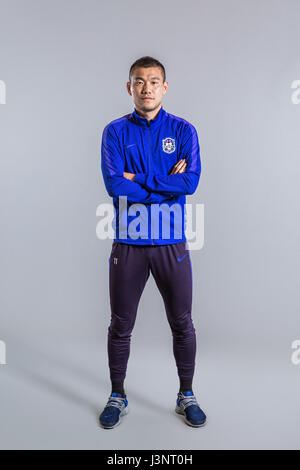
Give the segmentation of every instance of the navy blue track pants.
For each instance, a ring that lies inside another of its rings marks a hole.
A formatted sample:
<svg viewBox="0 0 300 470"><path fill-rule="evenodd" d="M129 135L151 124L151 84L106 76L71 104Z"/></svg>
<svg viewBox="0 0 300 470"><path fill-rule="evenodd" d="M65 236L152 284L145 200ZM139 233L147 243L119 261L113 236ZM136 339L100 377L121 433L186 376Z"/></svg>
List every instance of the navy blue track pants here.
<svg viewBox="0 0 300 470"><path fill-rule="evenodd" d="M164 301L167 317L173 336L173 350L179 378L185 381L192 380L194 375L196 348L196 336L191 314L192 306L192 267L188 245L186 241L165 245L134 245L113 241L109 262L109 283L111 314L111 320L108 330L107 348L111 381L121 382L125 379L130 350L130 344L131 334L135 323L138 306L141 295L151 272Z"/></svg>

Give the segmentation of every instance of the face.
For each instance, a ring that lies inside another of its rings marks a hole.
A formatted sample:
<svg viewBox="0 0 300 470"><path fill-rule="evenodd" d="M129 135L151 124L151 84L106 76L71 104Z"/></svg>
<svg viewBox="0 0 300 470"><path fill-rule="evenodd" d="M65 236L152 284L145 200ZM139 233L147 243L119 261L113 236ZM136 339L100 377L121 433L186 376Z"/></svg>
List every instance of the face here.
<svg viewBox="0 0 300 470"><path fill-rule="evenodd" d="M167 92L168 86L168 81L163 82L163 75L160 67L151 67L147 68L139 67L134 69L131 79L131 82L127 82L127 88L128 92L133 98L135 108L143 112L150 112L160 107L162 102L162 96Z"/></svg>

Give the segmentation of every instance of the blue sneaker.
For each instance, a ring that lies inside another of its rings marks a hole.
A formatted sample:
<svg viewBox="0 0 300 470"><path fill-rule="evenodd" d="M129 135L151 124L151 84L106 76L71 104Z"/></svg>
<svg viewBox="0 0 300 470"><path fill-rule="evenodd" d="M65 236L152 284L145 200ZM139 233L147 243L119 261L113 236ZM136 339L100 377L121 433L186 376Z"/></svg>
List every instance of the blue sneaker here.
<svg viewBox="0 0 300 470"><path fill-rule="evenodd" d="M110 396L106 405L99 417L99 421L102 426L107 429L113 428L120 424L121 420L121 416L122 416L128 413L128 402L125 394L125 398L119 393L113 392Z"/></svg>
<svg viewBox="0 0 300 470"><path fill-rule="evenodd" d="M177 396L176 405L175 411L179 414L184 415L185 422L189 425L195 427L199 427L204 425L206 421L206 416L202 409L200 408L194 395L192 391L186 391L182 392L178 392Z"/></svg>

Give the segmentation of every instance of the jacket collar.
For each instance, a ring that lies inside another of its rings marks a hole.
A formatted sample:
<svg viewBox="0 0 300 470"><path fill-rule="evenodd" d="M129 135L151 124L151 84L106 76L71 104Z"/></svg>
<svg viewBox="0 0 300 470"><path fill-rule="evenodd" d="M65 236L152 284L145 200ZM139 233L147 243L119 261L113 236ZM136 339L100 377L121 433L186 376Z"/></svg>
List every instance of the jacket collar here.
<svg viewBox="0 0 300 470"><path fill-rule="evenodd" d="M148 125L148 121L147 119L140 116L137 112L135 108L134 107L134 111L131 114L131 119L137 124L141 126L146 127L154 128L160 125L163 119L166 115L167 114L163 107L162 105L157 116L155 119L151 119L149 122L150 125Z"/></svg>

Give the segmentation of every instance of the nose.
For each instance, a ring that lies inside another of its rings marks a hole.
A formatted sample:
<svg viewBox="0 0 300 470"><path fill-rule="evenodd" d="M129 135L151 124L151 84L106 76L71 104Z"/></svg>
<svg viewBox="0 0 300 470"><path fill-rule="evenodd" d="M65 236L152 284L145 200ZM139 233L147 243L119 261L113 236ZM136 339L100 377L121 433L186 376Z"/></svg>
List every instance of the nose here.
<svg viewBox="0 0 300 470"><path fill-rule="evenodd" d="M144 94L148 94L150 90L150 85L145 84L143 88L143 92Z"/></svg>

